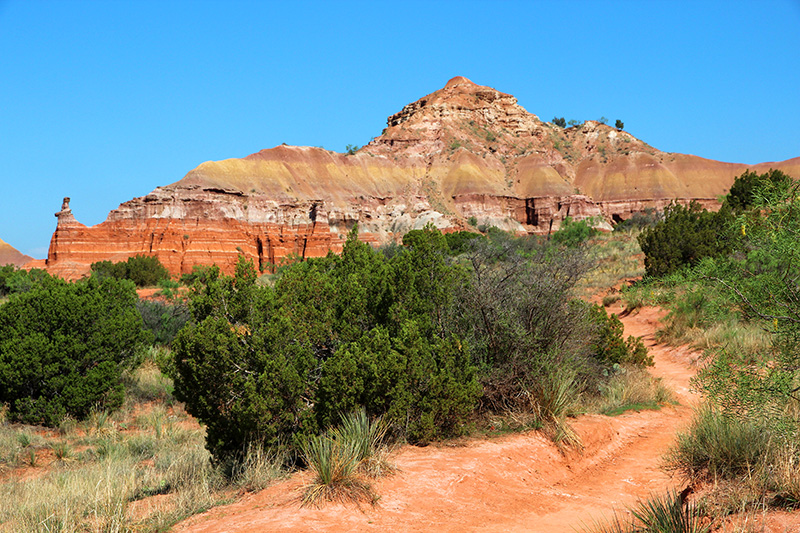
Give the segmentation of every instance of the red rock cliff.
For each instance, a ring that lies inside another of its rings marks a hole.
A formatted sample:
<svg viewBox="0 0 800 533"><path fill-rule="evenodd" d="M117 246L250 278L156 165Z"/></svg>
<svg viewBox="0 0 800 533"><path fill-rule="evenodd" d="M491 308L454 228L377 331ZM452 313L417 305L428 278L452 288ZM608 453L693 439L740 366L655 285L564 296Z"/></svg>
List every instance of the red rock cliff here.
<svg viewBox="0 0 800 533"><path fill-rule="evenodd" d="M134 254L156 255L175 274L190 272L194 265L217 264L230 273L240 253L262 267L284 261L290 256L313 257L339 250L348 231L357 223L361 238L380 244L431 222L439 228L465 228L467 219L521 233L546 233L556 230L567 215L577 219L594 217L607 227L648 207L662 208L674 200L685 202L695 199L711 207L747 167L759 171L772 167L800 177L800 158L752 166L719 162L688 155L660 152L629 134L593 121L565 129L543 122L517 104L516 98L457 76L442 89L406 106L388 119L384 133L351 156L308 147L281 146L238 159L203 163L177 182L120 205L103 223L88 228L76 221L66 201L59 214L47 261L48 270L72 279L88 273L92 261L123 260Z"/></svg>

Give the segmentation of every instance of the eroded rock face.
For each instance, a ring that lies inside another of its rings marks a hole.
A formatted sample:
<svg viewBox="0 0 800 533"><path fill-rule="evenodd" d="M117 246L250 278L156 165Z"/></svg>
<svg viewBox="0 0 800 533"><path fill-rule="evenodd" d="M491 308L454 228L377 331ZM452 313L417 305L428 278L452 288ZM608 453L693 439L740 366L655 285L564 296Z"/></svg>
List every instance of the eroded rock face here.
<svg viewBox="0 0 800 533"><path fill-rule="evenodd" d="M750 167L658 151L629 134L593 121L565 129L541 121L519 105L514 97L457 76L442 89L406 106L388 119L384 133L351 156L309 147L280 146L242 158L203 163L177 182L120 205L103 223L87 228L74 218L67 198L59 213L46 264L50 271L73 279L89 272L90 263L102 260L121 261L134 254L156 255L173 274L190 272L194 265L218 264L226 273L232 272L239 254L264 268L298 257L315 257L339 251L348 232L358 223L360 239L377 244L400 238L408 231L431 223L445 231L468 228L467 220L521 233L545 234L557 230L566 216L582 220L591 217L608 230L612 224L647 208L662 208L672 202L697 200L711 208L742 171L775 168L800 177L800 158Z"/></svg>

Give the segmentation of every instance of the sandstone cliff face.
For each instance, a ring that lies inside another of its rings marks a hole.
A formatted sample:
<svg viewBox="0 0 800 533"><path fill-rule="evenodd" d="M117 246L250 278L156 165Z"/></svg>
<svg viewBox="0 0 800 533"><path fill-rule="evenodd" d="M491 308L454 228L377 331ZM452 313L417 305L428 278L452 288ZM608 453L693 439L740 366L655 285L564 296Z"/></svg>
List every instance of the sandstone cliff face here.
<svg viewBox="0 0 800 533"><path fill-rule="evenodd" d="M88 273L92 261L123 260L134 254L156 255L175 274L190 272L193 266L214 264L231 273L240 254L264 268L297 257L314 257L340 250L347 233L358 223L360 238L376 244L399 238L408 231L431 223L442 229L465 229L469 219L519 233L545 234L556 230L567 215L579 220L592 217L604 228L648 207L662 208L674 200L685 202L695 199L711 207L748 166L660 152L629 134L593 121L565 129L543 122L517 104L516 98L457 76L442 89L406 106L388 119L384 133L352 156L309 147L280 146L242 158L203 163L179 181L122 204L99 225L88 228L76 221L66 201L59 214L47 261L48 270L72 279ZM755 171L777 168L800 177L799 159L754 166Z"/></svg>

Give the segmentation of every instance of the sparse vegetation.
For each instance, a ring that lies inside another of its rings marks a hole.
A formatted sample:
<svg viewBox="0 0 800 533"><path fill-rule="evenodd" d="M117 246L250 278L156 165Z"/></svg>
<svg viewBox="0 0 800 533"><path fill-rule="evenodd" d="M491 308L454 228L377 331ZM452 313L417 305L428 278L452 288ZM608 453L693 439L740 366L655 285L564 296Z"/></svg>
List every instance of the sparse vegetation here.
<svg viewBox="0 0 800 533"><path fill-rule="evenodd" d="M694 385L704 393L708 404L697 412L692 426L683 434L665 460L666 467L684 475L692 484L713 481L715 487L701 498L700 506L715 519L732 512L751 512L772 506L795 507L799 499L800 476L796 467L800 462L800 411L795 395L800 378L797 370L798 308L798 264L800 253L796 237L800 228L797 189L783 174L771 172L761 176L748 172L737 178L720 212L725 214L716 232L708 232L703 239L716 241L720 235L726 236L725 242L697 261L688 261L667 274L624 292L623 297L641 302L662 303L671 309L660 337L672 343L689 342L705 350L705 360ZM692 217L708 217L695 208ZM701 239L698 246L709 245Z"/></svg>

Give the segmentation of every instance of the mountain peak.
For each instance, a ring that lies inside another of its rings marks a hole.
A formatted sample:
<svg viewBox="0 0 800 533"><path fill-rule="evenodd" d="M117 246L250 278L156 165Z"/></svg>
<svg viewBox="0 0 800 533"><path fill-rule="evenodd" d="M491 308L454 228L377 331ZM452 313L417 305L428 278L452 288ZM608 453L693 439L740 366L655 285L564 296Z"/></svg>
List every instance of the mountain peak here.
<svg viewBox="0 0 800 533"><path fill-rule="evenodd" d="M462 76L456 76L448 81L444 88L445 89L452 89L460 85L465 85L473 87L477 87L477 84L476 84L467 78Z"/></svg>

